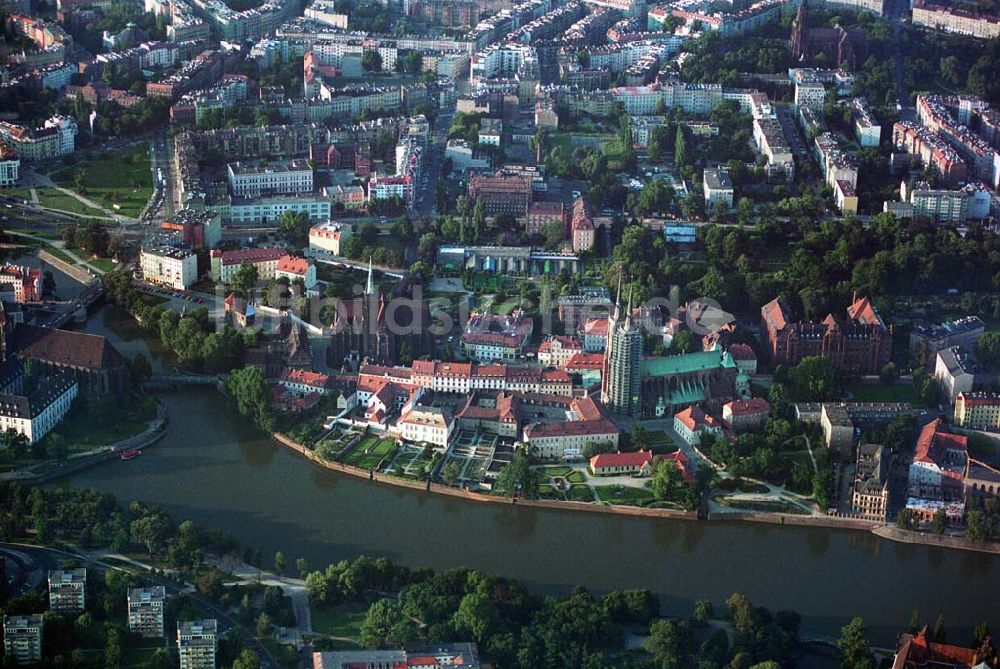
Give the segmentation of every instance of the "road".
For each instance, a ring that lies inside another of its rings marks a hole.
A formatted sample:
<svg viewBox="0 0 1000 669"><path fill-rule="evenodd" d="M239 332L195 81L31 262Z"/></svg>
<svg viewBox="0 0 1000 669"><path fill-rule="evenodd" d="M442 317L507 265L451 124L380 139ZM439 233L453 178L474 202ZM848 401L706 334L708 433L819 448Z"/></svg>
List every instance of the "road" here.
<svg viewBox="0 0 1000 669"><path fill-rule="evenodd" d="M15 568L23 564L32 571L25 573L18 572L14 578L14 583L22 583L20 595L29 589L42 590L45 585L44 575L48 569L58 568L64 559L78 560L86 567L104 572L111 570L125 572L130 571L123 567L106 561L110 558L134 565L144 570L141 577L149 584L162 585L170 597L183 593L204 617L217 619L219 632L223 634L234 629L239 631L246 647L255 651L260 659L262 668L276 669L280 666L277 660L255 636L225 611L198 595L190 585L180 586L175 582L152 573L146 564L106 551L92 553L76 551L68 551L24 544L0 543L0 554L8 558Z"/></svg>
<svg viewBox="0 0 1000 669"><path fill-rule="evenodd" d="M452 123L454 108L446 109L442 108L437 115L433 127L431 141L427 149L424 167L415 195L416 203L415 210L416 214L432 217L436 215L437 193L437 185L443 176L448 176L441 174L448 131Z"/></svg>

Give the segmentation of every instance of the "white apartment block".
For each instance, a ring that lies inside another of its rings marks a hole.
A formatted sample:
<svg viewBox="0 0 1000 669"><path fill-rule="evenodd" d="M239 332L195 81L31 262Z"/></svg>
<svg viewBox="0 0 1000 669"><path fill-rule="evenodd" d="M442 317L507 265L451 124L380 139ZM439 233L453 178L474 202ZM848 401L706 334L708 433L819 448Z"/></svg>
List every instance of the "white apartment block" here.
<svg viewBox="0 0 1000 669"><path fill-rule="evenodd" d="M806 107L816 109L822 109L825 102L826 90L824 84L813 82L795 83L794 100L795 105L799 107Z"/></svg>
<svg viewBox="0 0 1000 669"><path fill-rule="evenodd" d="M19 174L20 160L16 158L7 158L9 159L0 158L0 188L5 187L12 187L16 185L19 178Z"/></svg>
<svg viewBox="0 0 1000 669"><path fill-rule="evenodd" d="M341 255L341 245L351 234L352 230L350 226L330 221L326 221L311 228L309 232L309 248L314 251L321 251L330 253L334 255Z"/></svg>
<svg viewBox="0 0 1000 669"><path fill-rule="evenodd" d="M854 120L855 134L861 147L879 147L881 138L881 125L876 121L864 99L858 98L852 101L852 108L854 116Z"/></svg>
<svg viewBox="0 0 1000 669"><path fill-rule="evenodd" d="M6 394L0 394L0 431L13 430L24 436L33 444L43 439L65 416L78 394L78 382L69 375L50 378L29 396Z"/></svg>
<svg viewBox="0 0 1000 669"><path fill-rule="evenodd" d="M165 589L162 585L138 588L129 588L127 596L129 630L140 636L152 638L164 637L164 609L166 598Z"/></svg>
<svg viewBox="0 0 1000 669"><path fill-rule="evenodd" d="M146 281L155 284L166 285L178 290L183 290L195 283L198 277L197 264L197 256L194 252L189 250L165 246L142 248L140 255L140 268Z"/></svg>
<svg viewBox="0 0 1000 669"><path fill-rule="evenodd" d="M415 443L428 443L443 449L447 447L455 427L455 421L453 417L441 409L434 407L417 406L401 417L397 423L396 427L402 439Z"/></svg>
<svg viewBox="0 0 1000 669"><path fill-rule="evenodd" d="M28 615L4 616L3 621L3 642L4 652L7 657L13 658L16 664L31 664L41 661L43 630L43 616L39 614Z"/></svg>
<svg viewBox="0 0 1000 669"><path fill-rule="evenodd" d="M912 24L983 39L989 39L1000 37L1000 17L976 13L916 0L912 4Z"/></svg>
<svg viewBox="0 0 1000 669"><path fill-rule="evenodd" d="M243 197L257 197L266 193L304 193L313 191L313 171L306 159L295 159L282 164L262 164L230 163L227 168L230 187L234 196Z"/></svg>
<svg viewBox="0 0 1000 669"><path fill-rule="evenodd" d="M63 570L52 570L48 572L49 610L56 612L79 612L85 610L86 600L86 568Z"/></svg>
<svg viewBox="0 0 1000 669"><path fill-rule="evenodd" d="M283 214L287 212L303 212L313 221L326 220L331 217L332 209L330 198L319 195L278 195L264 198L233 198L231 203L210 207L219 213L223 220L237 226L244 225L276 225Z"/></svg>
<svg viewBox="0 0 1000 669"><path fill-rule="evenodd" d="M703 170L703 182L704 200L706 207L710 210L720 201L727 209L733 208L734 194L734 189L730 175L720 166Z"/></svg>
<svg viewBox="0 0 1000 669"><path fill-rule="evenodd" d="M217 621L212 619L190 621L177 621L177 643L180 669L215 669L216 665L217 631Z"/></svg>

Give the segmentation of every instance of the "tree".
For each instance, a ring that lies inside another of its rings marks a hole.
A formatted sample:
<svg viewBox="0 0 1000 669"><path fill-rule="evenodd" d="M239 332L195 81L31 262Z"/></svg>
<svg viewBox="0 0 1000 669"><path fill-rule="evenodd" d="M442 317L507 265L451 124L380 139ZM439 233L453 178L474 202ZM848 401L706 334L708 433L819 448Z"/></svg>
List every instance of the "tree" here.
<svg viewBox="0 0 1000 669"><path fill-rule="evenodd" d="M406 617L398 603L387 599L380 599L370 606L360 627L360 637L362 643L365 647L375 649L394 642L405 643L412 634L412 625L410 620Z"/></svg>
<svg viewBox="0 0 1000 669"><path fill-rule="evenodd" d="M912 613L909 628L911 633L915 633L919 630L921 625L919 609L914 609Z"/></svg>
<svg viewBox="0 0 1000 669"><path fill-rule="evenodd" d="M260 661L257 655L252 651L248 649L243 649L232 665L232 669L261 669Z"/></svg>
<svg viewBox="0 0 1000 669"><path fill-rule="evenodd" d="M479 643L482 644L497 632L501 622L501 616L495 604L484 594L478 591L469 593L463 597L451 620L453 627L460 633L469 635Z"/></svg>
<svg viewBox="0 0 1000 669"><path fill-rule="evenodd" d="M841 669L874 669L876 664L867 639L867 630L861 617L855 617L845 626L841 630L841 635L837 642L838 654L840 661Z"/></svg>
<svg viewBox="0 0 1000 669"><path fill-rule="evenodd" d="M678 125L676 134L674 158L677 169L681 170L688 165L688 159L686 143L686 138L683 126Z"/></svg>
<svg viewBox="0 0 1000 669"><path fill-rule="evenodd" d="M257 426L266 431L270 431L273 426L273 421L270 410L271 396L270 386L262 370L255 367L234 370L226 380L225 385L227 392L237 405L237 409L242 415L251 419Z"/></svg>
<svg viewBox="0 0 1000 669"><path fill-rule="evenodd" d="M274 564L276 572L280 575L284 572L287 565L285 555L280 551L276 551L274 559Z"/></svg>
<svg viewBox="0 0 1000 669"><path fill-rule="evenodd" d="M270 633L272 626L270 617L266 612L262 611L257 618L255 622L255 633L257 637L267 637Z"/></svg>
<svg viewBox="0 0 1000 669"><path fill-rule="evenodd" d="M886 385L893 385L899 377L899 371L894 362L889 362L881 368L879 375L881 382Z"/></svg>
<svg viewBox="0 0 1000 669"><path fill-rule="evenodd" d="M932 634L932 637L935 642L943 644L947 641L947 636L943 614L939 614L938 618L936 619Z"/></svg>
<svg viewBox="0 0 1000 669"><path fill-rule="evenodd" d="M932 529L935 534L943 534L946 528L947 520L945 511L943 508L936 511L933 517L931 525Z"/></svg>
<svg viewBox="0 0 1000 669"><path fill-rule="evenodd" d="M789 380L791 384L794 398L799 401L814 401L834 399L840 394L840 386L837 369L825 358L817 356L806 356L797 365L789 370Z"/></svg>
<svg viewBox="0 0 1000 669"><path fill-rule="evenodd" d="M987 366L995 366L1000 364L1000 332L985 332L979 336L974 346L974 350L977 358L980 362Z"/></svg>
<svg viewBox="0 0 1000 669"><path fill-rule="evenodd" d="M659 500L665 500L671 497L674 491L681 483L683 479L680 469L673 461L662 460L656 463L651 481L651 489L655 497Z"/></svg>
<svg viewBox="0 0 1000 669"><path fill-rule="evenodd" d="M521 451L517 451L511 461L502 469L497 477L496 484L499 491L512 496L519 494L529 498L536 497L538 489L538 473L531 469L528 457Z"/></svg>
<svg viewBox="0 0 1000 669"><path fill-rule="evenodd" d="M912 531L916 529L916 519L912 510L904 507L897 515L896 522L897 528L908 531Z"/></svg>
<svg viewBox="0 0 1000 669"><path fill-rule="evenodd" d="M458 483L461 472L461 465L456 461L451 461L444 469L442 473L442 479L448 486L454 486Z"/></svg>
<svg viewBox="0 0 1000 669"><path fill-rule="evenodd" d="M259 277L256 265L249 263L242 263L230 282L230 286L234 292L242 296L247 296L256 284Z"/></svg>
<svg viewBox="0 0 1000 669"><path fill-rule="evenodd" d="M708 600L698 600L695 605L694 614L695 618L700 622L706 622L714 616L714 609L712 603Z"/></svg>
<svg viewBox="0 0 1000 669"><path fill-rule="evenodd" d="M169 517L163 511L152 511L131 522L130 527L132 535L147 548L150 556L165 543L173 530Z"/></svg>
<svg viewBox="0 0 1000 669"><path fill-rule="evenodd" d="M365 72L382 72L383 61L381 56L376 50L365 50L362 56L361 65Z"/></svg>
<svg viewBox="0 0 1000 669"><path fill-rule="evenodd" d="M296 560L296 570L298 571L300 578L304 579L308 572L308 564L305 558L301 557Z"/></svg>
<svg viewBox="0 0 1000 669"><path fill-rule="evenodd" d="M643 648L652 655L656 666L675 667L689 666L688 661L694 649L694 638L690 624L686 621L675 621L659 619L653 622L648 636L643 643Z"/></svg>
<svg viewBox="0 0 1000 669"><path fill-rule="evenodd" d="M670 348L672 352L681 353L691 353L700 350L700 343L692 332L688 330L682 330L673 337L670 344Z"/></svg>

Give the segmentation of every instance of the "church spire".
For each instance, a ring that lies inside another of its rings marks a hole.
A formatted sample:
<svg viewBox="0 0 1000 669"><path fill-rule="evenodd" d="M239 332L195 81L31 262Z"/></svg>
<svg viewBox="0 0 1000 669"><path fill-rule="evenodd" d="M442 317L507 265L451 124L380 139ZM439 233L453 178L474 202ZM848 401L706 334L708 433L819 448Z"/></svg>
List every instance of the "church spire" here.
<svg viewBox="0 0 1000 669"><path fill-rule="evenodd" d="M623 271L620 271L619 276L618 286L615 297L615 308L613 314L613 320L616 324L620 317L620 309L621 287L622 281Z"/></svg>
<svg viewBox="0 0 1000 669"><path fill-rule="evenodd" d="M368 266L367 282L365 292L366 295L370 295L374 293L373 278L372 260L372 256L370 254Z"/></svg>
<svg viewBox="0 0 1000 669"><path fill-rule="evenodd" d="M629 327L631 327L632 323L633 315L632 303L634 284L630 282L629 289L629 294L627 306L627 311L626 316Z"/></svg>

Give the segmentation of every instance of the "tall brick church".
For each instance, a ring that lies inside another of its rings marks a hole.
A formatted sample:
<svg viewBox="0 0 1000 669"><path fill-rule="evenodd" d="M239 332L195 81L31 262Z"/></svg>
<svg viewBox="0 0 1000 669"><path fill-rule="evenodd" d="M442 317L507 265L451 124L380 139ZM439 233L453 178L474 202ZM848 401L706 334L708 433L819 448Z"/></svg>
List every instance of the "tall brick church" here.
<svg viewBox="0 0 1000 669"><path fill-rule="evenodd" d="M797 321L789 308L777 297L761 309L762 326L761 334L772 364L795 365L804 357L815 356L823 357L836 367L862 374L877 374L890 359L892 348L892 334L868 297L856 297L846 311L846 317L829 314L821 322Z"/></svg>

